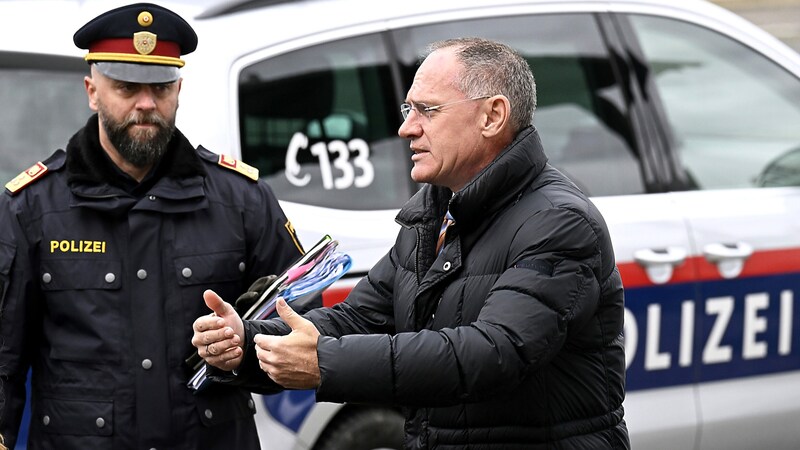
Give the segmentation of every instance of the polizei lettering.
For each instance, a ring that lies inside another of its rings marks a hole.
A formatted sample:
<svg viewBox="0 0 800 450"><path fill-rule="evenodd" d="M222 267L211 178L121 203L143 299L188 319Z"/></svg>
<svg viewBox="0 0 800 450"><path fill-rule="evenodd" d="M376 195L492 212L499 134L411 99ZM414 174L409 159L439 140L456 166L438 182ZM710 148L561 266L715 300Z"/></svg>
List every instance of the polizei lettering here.
<svg viewBox="0 0 800 450"><path fill-rule="evenodd" d="M636 295L642 293L654 298L653 291L631 291L631 301L626 297L625 322L625 347L629 386L632 390L728 379L800 369L800 362L795 355L799 342L796 324L800 318L796 304L796 292L791 288L775 291L759 291L728 296L716 291L700 302L688 298L680 302L668 301L637 301Z"/></svg>
<svg viewBox="0 0 800 450"><path fill-rule="evenodd" d="M78 240L50 240L50 253L106 253L106 241Z"/></svg>

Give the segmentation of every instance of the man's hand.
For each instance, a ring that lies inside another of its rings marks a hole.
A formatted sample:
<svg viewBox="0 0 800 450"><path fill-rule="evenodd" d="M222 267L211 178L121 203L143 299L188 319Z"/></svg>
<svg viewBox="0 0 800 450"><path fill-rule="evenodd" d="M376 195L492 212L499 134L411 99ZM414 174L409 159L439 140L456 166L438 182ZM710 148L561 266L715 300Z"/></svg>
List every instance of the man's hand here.
<svg viewBox="0 0 800 450"><path fill-rule="evenodd" d="M320 382L320 372L317 353L317 341L320 334L312 323L292 310L284 299L279 299L276 307L279 315L292 330L290 334L283 336L272 336L259 334L255 336L256 352L260 368L268 374L270 378L283 387L293 389L307 389L316 388Z"/></svg>
<svg viewBox="0 0 800 450"><path fill-rule="evenodd" d="M198 318L193 325L194 334L191 341L193 346L198 349L198 353L208 364L225 371L235 370L241 363L243 358L244 330L243 322L232 306L225 302L214 292L207 289L203 294L204 301L213 312L209 315Z"/></svg>

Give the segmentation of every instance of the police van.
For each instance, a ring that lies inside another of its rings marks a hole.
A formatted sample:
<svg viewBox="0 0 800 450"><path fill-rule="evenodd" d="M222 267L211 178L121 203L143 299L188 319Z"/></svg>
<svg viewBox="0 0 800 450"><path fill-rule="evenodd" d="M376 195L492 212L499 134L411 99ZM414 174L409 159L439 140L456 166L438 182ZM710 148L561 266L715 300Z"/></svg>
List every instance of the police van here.
<svg viewBox="0 0 800 450"><path fill-rule="evenodd" d="M399 109L426 44L444 38L478 35L511 44L529 61L537 81L539 104L534 119L551 163L573 179L601 209L609 226L626 292L625 338L627 362L626 417L634 449L710 449L795 448L800 440L800 185L800 55L744 19L706 2L661 0L498 0L408 0L398 3L352 0L258 1L186 0L161 3L187 18L200 36L199 50L187 56L177 125L192 142L252 164L272 187L306 246L329 233L354 260L350 274L323 294L326 305L341 301L361 276L389 249L399 228L393 219L400 206L420 187L411 180L409 145L395 134L402 120ZM90 114L81 81L88 68L70 38L79 25L120 2L92 0L0 1L0 137L0 179L7 180L64 145ZM402 428L400 413L388 407L316 403L313 391L294 391L259 398L257 420L265 449L352 449L397 447Z"/></svg>

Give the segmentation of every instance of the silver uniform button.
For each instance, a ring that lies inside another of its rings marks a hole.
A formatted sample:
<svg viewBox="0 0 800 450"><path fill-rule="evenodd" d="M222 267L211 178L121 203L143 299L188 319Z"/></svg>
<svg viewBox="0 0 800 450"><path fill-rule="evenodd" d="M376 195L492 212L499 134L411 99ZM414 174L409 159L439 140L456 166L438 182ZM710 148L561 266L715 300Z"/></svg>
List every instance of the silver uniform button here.
<svg viewBox="0 0 800 450"><path fill-rule="evenodd" d="M147 278L147 274L146 270L142 269L139 269L137 272L137 277L141 280L143 280Z"/></svg>
<svg viewBox="0 0 800 450"><path fill-rule="evenodd" d="M112 283L114 282L116 278L114 274L112 273L107 273L105 276L105 281L108 283Z"/></svg>
<svg viewBox="0 0 800 450"><path fill-rule="evenodd" d="M143 361L142 359L141 365L143 369L148 370L152 368L152 361L149 359L144 359Z"/></svg>
<svg viewBox="0 0 800 450"><path fill-rule="evenodd" d="M52 281L52 277L50 273L44 273L42 276L42 281L46 284L50 283Z"/></svg>
<svg viewBox="0 0 800 450"><path fill-rule="evenodd" d="M100 417L96 419L96 426L99 428L103 428L105 424L104 418Z"/></svg>
<svg viewBox="0 0 800 450"><path fill-rule="evenodd" d="M43 416L42 421L43 425L48 426L50 422L50 417L48 415L44 415L46 416Z"/></svg>
<svg viewBox="0 0 800 450"><path fill-rule="evenodd" d="M448 261L443 264L443 270L445 271L449 271L451 267L451 262Z"/></svg>
<svg viewBox="0 0 800 450"><path fill-rule="evenodd" d="M147 198L151 201L155 201L156 200L156 196L152 195L151 195Z"/></svg>
<svg viewBox="0 0 800 450"><path fill-rule="evenodd" d="M246 268L246 264L244 262L240 262L238 267L240 272L244 272Z"/></svg>
<svg viewBox="0 0 800 450"><path fill-rule="evenodd" d="M206 418L211 419L213 417L213 413L210 409L206 409L204 412L205 417L208 417Z"/></svg>
<svg viewBox="0 0 800 450"><path fill-rule="evenodd" d="M187 267L182 269L181 273L184 278L190 278L192 275L192 270L189 268Z"/></svg>
<svg viewBox="0 0 800 450"><path fill-rule="evenodd" d="M248 405L249 409L254 410L255 408L255 404L252 398L248 400Z"/></svg>

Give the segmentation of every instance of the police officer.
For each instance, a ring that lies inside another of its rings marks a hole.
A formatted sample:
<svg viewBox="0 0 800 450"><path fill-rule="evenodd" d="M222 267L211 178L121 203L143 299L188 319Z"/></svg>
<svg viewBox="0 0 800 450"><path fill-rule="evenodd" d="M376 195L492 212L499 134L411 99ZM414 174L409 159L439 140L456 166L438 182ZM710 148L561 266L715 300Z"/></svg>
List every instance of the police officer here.
<svg viewBox="0 0 800 450"><path fill-rule="evenodd" d="M182 56L196 49L197 37L191 26L175 13L157 5L141 3L114 9L94 18L74 34L75 45L86 50L91 73L83 79L90 107L96 114L67 142L66 151L59 150L10 181L0 199L0 377L4 398L0 404L0 433L10 448L14 448L26 396L25 379L30 367L32 376L29 448L88 449L259 449L254 419L255 406L249 392L218 384L196 394L186 387L191 372L183 362L191 351L192 321L208 312L201 293L209 288L233 299L262 274L279 273L303 253L294 231L268 186L258 178L257 170L239 161L193 146L175 126Z"/></svg>

